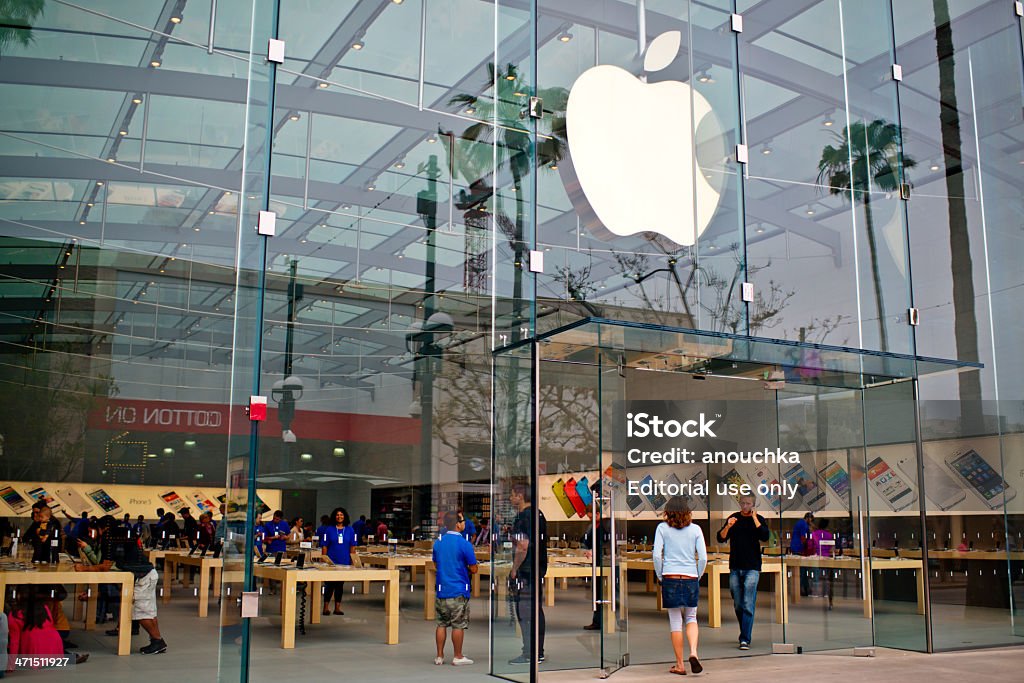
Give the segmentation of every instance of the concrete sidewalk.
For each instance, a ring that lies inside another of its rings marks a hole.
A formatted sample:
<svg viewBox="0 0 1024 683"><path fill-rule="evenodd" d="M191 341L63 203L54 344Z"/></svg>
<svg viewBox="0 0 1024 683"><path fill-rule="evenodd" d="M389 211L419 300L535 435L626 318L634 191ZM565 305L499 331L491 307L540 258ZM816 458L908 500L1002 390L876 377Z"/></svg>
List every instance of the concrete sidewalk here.
<svg viewBox="0 0 1024 683"><path fill-rule="evenodd" d="M999 681L1024 681L1024 647L1003 648L935 654L931 655L878 648L874 658L853 657L851 651L838 651L825 654L785 655L767 655L707 661L702 678L712 677L717 683L749 683L760 681L787 683L821 681L924 683ZM678 681L680 677L668 673L669 664L630 666L612 675L608 680L612 683L646 683L652 680ZM542 672L540 679L545 683L589 683L598 677L597 670Z"/></svg>

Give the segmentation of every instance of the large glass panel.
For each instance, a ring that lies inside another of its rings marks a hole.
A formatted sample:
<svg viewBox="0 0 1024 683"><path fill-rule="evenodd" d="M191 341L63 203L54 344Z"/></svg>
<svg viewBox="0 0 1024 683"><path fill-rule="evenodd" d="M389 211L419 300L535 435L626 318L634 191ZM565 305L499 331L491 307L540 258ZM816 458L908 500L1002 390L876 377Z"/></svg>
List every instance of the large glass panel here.
<svg viewBox="0 0 1024 683"><path fill-rule="evenodd" d="M251 377L251 354L238 353L234 312L239 302L236 264L258 269L258 262L237 253L240 221L248 238L255 223L238 217L247 121L248 52L253 44L265 44L271 18L270 3L220 2L235 11L230 25L242 55L208 49L211 3L5 2L0 33L0 308L0 446L3 452L4 517L19 544L4 562L5 604L15 612L35 609L45 596L55 617L65 612L71 625L65 644L92 655L90 665L107 677L131 677L140 647L184 653L194 676L207 680L240 678L239 585L220 572L225 558L240 558L233 545L220 549L228 525L245 544L238 510L246 500L228 496L231 455L246 459L249 429L240 400L232 402L233 373ZM42 596L19 584L37 576L44 559L60 589ZM71 573L71 563L84 561L115 562L113 571ZM132 591L137 608L151 597L156 613L132 625ZM281 493L260 489L260 497L276 506ZM49 502L49 512L32 511L36 500ZM115 626L118 638L91 636ZM242 318L256 319L242 304Z"/></svg>
<svg viewBox="0 0 1024 683"><path fill-rule="evenodd" d="M545 618L544 592L555 588L542 579L548 560L546 523L536 477L534 444L538 431L535 424L536 358L537 346L529 343L494 355L494 458L493 462L494 520L495 536L486 576L491 585L491 673L508 680L528 681L533 679L544 642Z"/></svg>
<svg viewBox="0 0 1024 683"><path fill-rule="evenodd" d="M871 605L864 589L868 558L862 536L868 530L868 506L863 445L861 392L812 386L788 385L778 392L779 409L779 443L784 449L801 453L799 466L786 466L779 476L797 487L797 494L785 512L786 564L789 580L786 640L808 651L848 648L872 644Z"/></svg>

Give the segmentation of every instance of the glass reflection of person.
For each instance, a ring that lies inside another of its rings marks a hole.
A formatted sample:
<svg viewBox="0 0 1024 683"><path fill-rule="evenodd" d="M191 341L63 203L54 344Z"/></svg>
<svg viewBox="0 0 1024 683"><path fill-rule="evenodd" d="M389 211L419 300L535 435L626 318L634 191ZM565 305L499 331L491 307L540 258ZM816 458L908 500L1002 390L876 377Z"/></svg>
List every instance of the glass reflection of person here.
<svg viewBox="0 0 1024 683"><path fill-rule="evenodd" d="M530 486L519 483L512 486L510 501L517 512L511 531L514 553L510 579L515 589L515 600L516 614L521 630L523 644L522 653L509 661L510 665L530 663L532 647L531 636L534 605L533 592L536 586L538 639L537 660L539 664L544 662L545 617L543 607L543 583L538 580L547 573L546 521L543 512L538 509L538 530L534 531L532 501ZM534 576L534 553L537 553L538 576Z"/></svg>

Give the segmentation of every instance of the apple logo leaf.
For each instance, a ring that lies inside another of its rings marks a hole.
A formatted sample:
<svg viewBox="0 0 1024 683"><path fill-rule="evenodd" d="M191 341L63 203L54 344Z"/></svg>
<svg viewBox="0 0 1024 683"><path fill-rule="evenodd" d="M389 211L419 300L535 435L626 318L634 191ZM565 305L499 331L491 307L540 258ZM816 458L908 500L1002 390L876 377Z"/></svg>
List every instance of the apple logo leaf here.
<svg viewBox="0 0 1024 683"><path fill-rule="evenodd" d="M648 47L644 59L643 69L647 72L656 72L665 68L674 61L679 52L681 44L681 31L673 30L661 34L654 39Z"/></svg>

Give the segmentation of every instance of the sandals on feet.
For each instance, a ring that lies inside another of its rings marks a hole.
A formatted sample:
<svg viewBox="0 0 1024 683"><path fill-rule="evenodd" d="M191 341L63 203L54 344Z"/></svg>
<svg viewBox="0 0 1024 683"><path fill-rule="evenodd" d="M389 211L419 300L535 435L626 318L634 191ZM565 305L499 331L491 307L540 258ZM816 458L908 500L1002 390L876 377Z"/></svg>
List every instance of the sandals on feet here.
<svg viewBox="0 0 1024 683"><path fill-rule="evenodd" d="M674 665L669 669L669 673L680 675L686 675L685 668L679 669Z"/></svg>
<svg viewBox="0 0 1024 683"><path fill-rule="evenodd" d="M690 656L688 661L689 661L692 673L696 675L702 673L703 667L699 660L696 656Z"/></svg>

